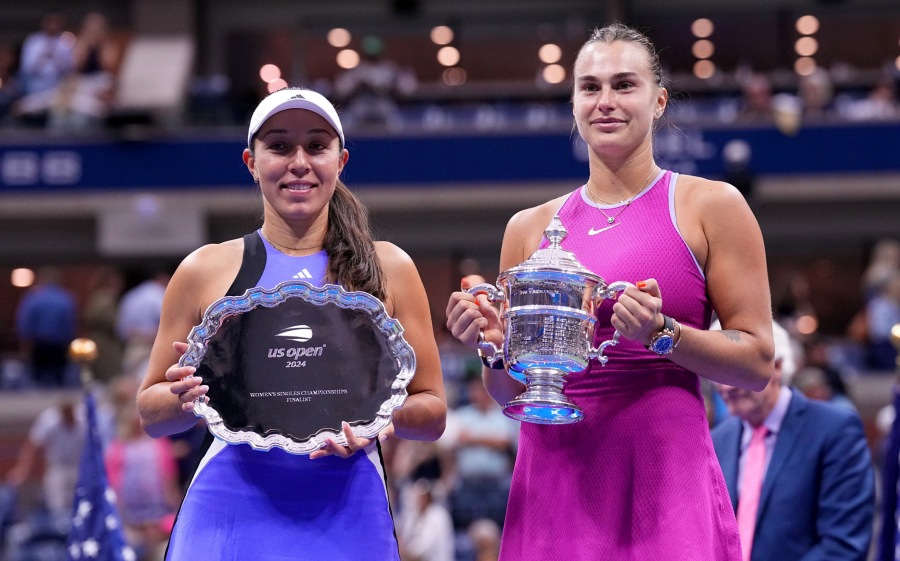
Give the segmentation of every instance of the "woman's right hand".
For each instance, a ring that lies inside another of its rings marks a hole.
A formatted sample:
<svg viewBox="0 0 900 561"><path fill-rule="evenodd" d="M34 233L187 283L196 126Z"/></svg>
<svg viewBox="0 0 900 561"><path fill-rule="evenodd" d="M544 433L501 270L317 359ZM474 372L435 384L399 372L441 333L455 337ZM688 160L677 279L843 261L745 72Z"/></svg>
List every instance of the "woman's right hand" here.
<svg viewBox="0 0 900 561"><path fill-rule="evenodd" d="M176 363L168 368L165 374L167 381L171 382L170 389L171 393L176 395L181 403L182 410L186 412L192 412L195 400L207 394L209 387L202 384L202 378L193 375L197 369L192 366L180 366ZM188 344L183 342L173 342L173 348L178 354L183 355L189 348Z"/></svg>
<svg viewBox="0 0 900 561"><path fill-rule="evenodd" d="M485 294L474 295L464 291L477 284L484 283L485 279L478 275L470 275L463 278L461 284L462 290L451 294L446 311L447 315L447 328L454 337L465 345L474 348L478 347L478 338L479 332L484 332L484 340L494 343L498 347L502 345L503 333L498 311L489 301Z"/></svg>

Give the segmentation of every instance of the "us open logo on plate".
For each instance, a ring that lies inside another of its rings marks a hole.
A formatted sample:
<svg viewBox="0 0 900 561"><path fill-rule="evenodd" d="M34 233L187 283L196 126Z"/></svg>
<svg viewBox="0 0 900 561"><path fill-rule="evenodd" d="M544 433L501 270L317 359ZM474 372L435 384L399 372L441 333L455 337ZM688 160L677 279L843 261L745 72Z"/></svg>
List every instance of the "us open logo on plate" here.
<svg viewBox="0 0 900 561"><path fill-rule="evenodd" d="M295 325L297 326L292 326L285 329L276 335L277 337L281 337L289 340L304 343L309 341L313 335L312 329L306 325Z"/></svg>

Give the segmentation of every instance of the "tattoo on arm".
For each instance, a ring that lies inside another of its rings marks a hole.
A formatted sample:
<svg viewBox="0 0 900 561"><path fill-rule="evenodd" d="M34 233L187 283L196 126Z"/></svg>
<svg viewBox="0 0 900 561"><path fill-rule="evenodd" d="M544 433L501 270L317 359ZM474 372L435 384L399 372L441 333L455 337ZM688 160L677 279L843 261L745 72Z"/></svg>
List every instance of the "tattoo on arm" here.
<svg viewBox="0 0 900 561"><path fill-rule="evenodd" d="M727 338L732 341L738 343L742 341L739 331L733 330L722 330L720 333Z"/></svg>

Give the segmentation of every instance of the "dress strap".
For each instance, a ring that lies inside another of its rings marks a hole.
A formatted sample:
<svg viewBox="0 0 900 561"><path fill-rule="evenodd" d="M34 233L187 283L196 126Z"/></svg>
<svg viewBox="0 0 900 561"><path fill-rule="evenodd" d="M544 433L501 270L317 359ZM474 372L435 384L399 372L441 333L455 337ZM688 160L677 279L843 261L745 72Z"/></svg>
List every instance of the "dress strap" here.
<svg viewBox="0 0 900 561"><path fill-rule="evenodd" d="M240 269L234 281L226 294L228 296L238 296L244 293L247 289L257 286L258 282L262 275L265 268L267 258L265 246L260 235L256 232L251 232L243 237L244 244L243 257Z"/></svg>

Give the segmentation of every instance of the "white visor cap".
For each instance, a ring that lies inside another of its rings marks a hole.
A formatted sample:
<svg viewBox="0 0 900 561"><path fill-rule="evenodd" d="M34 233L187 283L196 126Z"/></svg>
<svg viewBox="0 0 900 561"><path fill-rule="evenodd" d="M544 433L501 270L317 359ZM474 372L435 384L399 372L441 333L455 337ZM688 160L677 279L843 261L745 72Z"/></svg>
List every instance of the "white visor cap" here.
<svg viewBox="0 0 900 561"><path fill-rule="evenodd" d="M250 122L247 139L248 147L251 146L252 139L266 120L276 113L290 109L302 109L314 112L326 120L339 136L342 148L345 144L345 139L340 120L334 107L324 96L312 90L293 88L285 88L272 93L262 100L253 113Z"/></svg>

